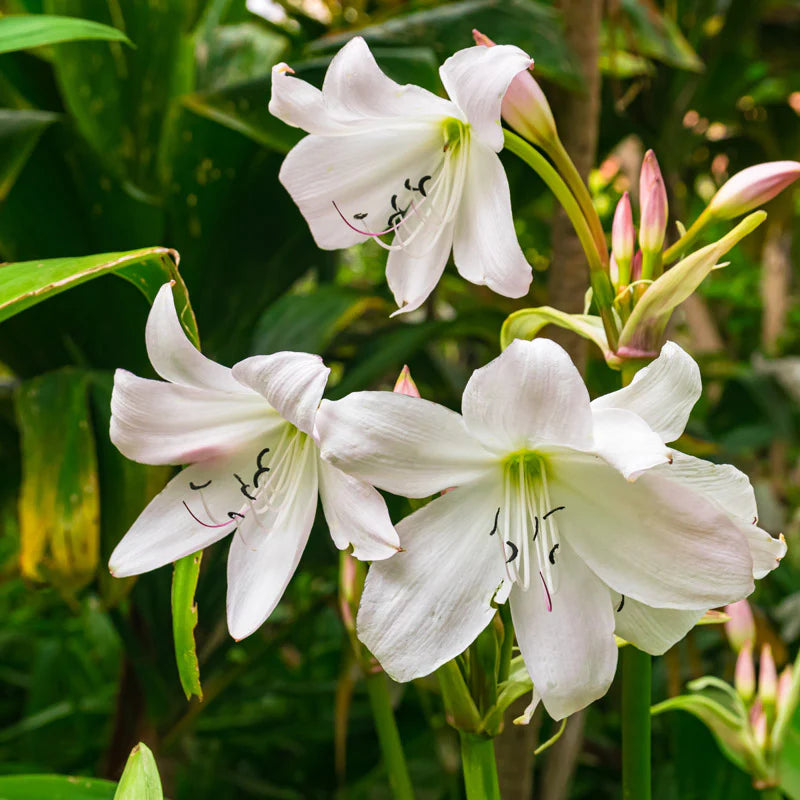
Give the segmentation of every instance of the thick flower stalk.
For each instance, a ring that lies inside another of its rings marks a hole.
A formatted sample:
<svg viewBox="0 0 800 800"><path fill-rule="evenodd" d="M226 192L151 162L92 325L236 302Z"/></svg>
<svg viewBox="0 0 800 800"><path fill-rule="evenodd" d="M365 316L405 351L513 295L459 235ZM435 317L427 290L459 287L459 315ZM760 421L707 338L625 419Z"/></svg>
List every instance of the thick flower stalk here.
<svg viewBox="0 0 800 800"><path fill-rule="evenodd" d="M428 401L386 392L362 392L322 405L316 421L324 460L388 491L416 499L456 486L399 523L397 527L404 553L370 568L357 621L358 634L391 676L403 682L428 673L461 653L491 621L497 606L509 599L518 643L537 691L553 718L564 717L606 693L618 660L614 633L651 653L662 653L691 628L708 608L737 600L752 592L754 579L775 568L786 547L757 526L752 488L745 476L732 467L715 465L673 451L665 444L679 437L701 389L695 362L673 343L629 387L591 402L583 381L563 350L548 340L516 341L469 380L462 399L462 415Z"/></svg>
<svg viewBox="0 0 800 800"><path fill-rule="evenodd" d="M386 274L401 313L419 308L438 282L451 252L457 269L464 278L512 298L525 295L531 282L531 270L521 251L514 230L508 182L497 153L504 147L500 111L504 93L516 75L528 68L533 60L517 47L472 47L455 53L439 70L449 101L413 85L401 86L389 79L378 67L364 40L356 36L332 60L321 91L294 76L285 64L274 68L270 112L285 122L310 133L287 155L279 177L307 220L315 240L321 249L343 249L371 238L389 250Z"/></svg>
<svg viewBox="0 0 800 800"><path fill-rule="evenodd" d="M169 283L158 292L147 322L146 341L150 362L163 381L145 379L117 369L112 397L111 440L126 457L142 463L187 465L145 509L110 556L110 570L117 578L146 572L174 561L233 534L228 557L227 615L230 634L239 640L255 631L273 611L295 570L307 542L320 498L333 541L341 550L352 544L355 557L372 561L396 554L399 542L382 497L373 488L321 460L314 430L316 414L330 372L317 355L289 352L248 358L229 369L206 358L186 338L177 315Z"/></svg>

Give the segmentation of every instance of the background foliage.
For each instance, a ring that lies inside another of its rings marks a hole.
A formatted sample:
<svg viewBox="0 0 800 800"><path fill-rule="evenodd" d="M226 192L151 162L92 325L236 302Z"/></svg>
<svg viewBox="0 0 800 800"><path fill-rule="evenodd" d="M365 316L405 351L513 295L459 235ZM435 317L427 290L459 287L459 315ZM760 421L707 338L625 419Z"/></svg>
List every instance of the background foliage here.
<svg viewBox="0 0 800 800"><path fill-rule="evenodd" d="M132 745L143 739L156 753L167 795L175 799L298 798L389 798L368 707L337 612L337 555L320 520L282 604L256 635L235 644L225 630L224 542L207 551L199 581L197 634L204 700L187 702L178 682L172 643L169 569L124 582L111 579L104 566L109 552L169 472L126 462L107 441L111 373L118 366L149 376L143 333L149 298L179 260L207 355L224 363L283 348L319 352L333 369L329 397L364 388L387 388L407 362L424 396L455 407L470 371L498 353L500 324L518 306L545 304L553 201L523 166L506 156L521 243L536 271L532 298L513 302L461 281L450 269L425 308L397 322L383 276L384 253L371 245L337 253L320 252L276 176L282 159L299 135L267 114L271 65L287 60L301 77L319 83L332 54L358 30L390 77L440 91L437 67L454 50L471 45L471 28L530 51L544 85L580 90L580 78L551 3L530 0L468 0L447 3L388 0L281 1L271 22L249 11L241 0L0 0L2 13L79 17L117 28L131 41L67 41L0 55L0 261L21 262L112 252L117 255L65 265L65 274L80 274L70 292L37 294L0 273L0 774L61 773L117 780ZM800 4L762 0L613 0L607 7L601 60L604 76L599 167L591 178L597 206L608 222L620 192L634 186L643 147L655 148L669 186L674 215L689 222L728 175L755 162L800 156ZM701 360L707 388L680 449L742 466L756 483L764 527L787 534L791 548L782 568L760 584L756 598L762 635L772 641L782 662L795 654L800 637L798 443L800 312L794 285L796 203L788 192L770 206L770 220L684 308L673 335ZM655 720L654 783L658 800L755 797L747 778L721 757L705 729L688 715L669 714ZM447 727L433 680L394 689L400 726L419 798L460 798L456 734ZM615 690L590 709L570 798L612 797L618 795L618 695ZM711 672L730 677L733 657L718 628L702 628L656 663L654 698L678 693L687 679ZM64 800L113 797L112 783L74 783ZM588 372L595 393L613 388L614 376L593 361ZM60 788L29 795L0 778L0 798L59 797ZM395 520L409 511L402 500L389 499Z"/></svg>

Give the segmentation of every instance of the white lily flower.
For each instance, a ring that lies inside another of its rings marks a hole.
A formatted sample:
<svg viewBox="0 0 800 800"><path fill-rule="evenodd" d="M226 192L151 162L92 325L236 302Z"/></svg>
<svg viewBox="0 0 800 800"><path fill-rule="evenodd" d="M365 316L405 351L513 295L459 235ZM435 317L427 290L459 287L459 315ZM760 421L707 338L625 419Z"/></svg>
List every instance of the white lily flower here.
<svg viewBox="0 0 800 800"><path fill-rule="evenodd" d="M342 550L352 544L355 556L366 561L386 558L397 552L399 543L382 497L371 487L321 460L313 428L329 370L316 355L288 351L245 359L230 369L205 358L188 340L178 319L169 283L158 292L147 321L146 340L150 362L164 381L144 379L117 369L112 397L111 440L129 459L148 464L189 464L149 504L111 554L109 568L116 577L140 574L177 560L234 533L229 550L227 611L230 634L238 640L257 630L276 606L297 566L312 527L319 495L334 544Z"/></svg>
<svg viewBox="0 0 800 800"><path fill-rule="evenodd" d="M501 102L513 78L533 65L530 57L517 47L505 45L490 48L477 46L456 52L439 70L450 101L414 85L399 86L380 70L363 38L355 37L331 60L321 91L292 75L284 63L273 68L270 112L285 122L310 133L286 156L279 177L306 219L317 244L322 249L342 249L371 238L388 249L387 280L402 313L418 308L437 284L452 250L456 267L464 278L512 298L526 295L531 281L531 268L523 256L514 231L508 182L497 153L502 149ZM392 244L383 243L381 236L393 234Z"/></svg>
<svg viewBox="0 0 800 800"><path fill-rule="evenodd" d="M742 598L753 590L753 580L776 566L786 546L757 527L752 515L752 490L742 473L682 455L664 446L680 434L700 391L699 371L691 358L673 343L627 388L591 402L582 379L564 351L550 340L514 341L499 357L472 375L463 394L462 415L431 402L390 393L364 392L322 404L317 422L324 459L392 493L419 498L456 486L397 524L404 553L370 568L358 617L358 634L392 677L403 682L428 673L463 651L492 619L496 605L509 597L518 642L538 694L554 719L564 717L606 693L618 662L614 631L649 652L660 652L683 636L705 610Z"/></svg>

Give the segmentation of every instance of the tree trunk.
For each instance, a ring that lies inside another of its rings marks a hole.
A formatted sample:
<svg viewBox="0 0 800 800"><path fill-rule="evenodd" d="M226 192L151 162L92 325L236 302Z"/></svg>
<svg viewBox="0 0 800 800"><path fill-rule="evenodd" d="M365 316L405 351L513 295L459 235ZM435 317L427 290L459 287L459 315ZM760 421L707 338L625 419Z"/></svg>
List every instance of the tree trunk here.
<svg viewBox="0 0 800 800"><path fill-rule="evenodd" d="M598 135L600 106L599 35L603 4L601 0L560 0L559 5L563 16L566 38L577 59L585 81L584 90L579 92L553 91L551 97L560 137L581 175L586 178L595 161ZM586 259L578 239L565 213L559 209L553 223L553 260L549 271L548 286L549 304L565 312L578 313L583 312L584 296L589 284ZM586 367L587 340L562 329L550 328L547 334L565 348L581 371Z"/></svg>

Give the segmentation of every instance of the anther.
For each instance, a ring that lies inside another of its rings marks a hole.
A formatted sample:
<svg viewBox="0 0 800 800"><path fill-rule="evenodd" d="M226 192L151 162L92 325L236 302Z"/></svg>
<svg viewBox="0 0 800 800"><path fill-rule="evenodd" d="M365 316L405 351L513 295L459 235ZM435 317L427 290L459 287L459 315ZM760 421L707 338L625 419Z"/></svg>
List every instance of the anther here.
<svg viewBox="0 0 800 800"><path fill-rule="evenodd" d="M189 485L190 489L195 490L199 490L203 489L207 487L213 482L210 478L206 483L198 485L190 481Z"/></svg>
<svg viewBox="0 0 800 800"><path fill-rule="evenodd" d="M489 534L491 536L497 532L498 528L498 523L500 511L500 507L498 507L496 513L494 520L494 524L492 529Z"/></svg>
<svg viewBox="0 0 800 800"><path fill-rule="evenodd" d="M549 553L549 560L552 565L555 565L555 553L556 551L559 547L559 543L555 543Z"/></svg>
<svg viewBox="0 0 800 800"><path fill-rule="evenodd" d="M516 559L518 555L518 547L511 541L509 540L505 543L513 550L512 554L506 561L507 564L510 563Z"/></svg>

